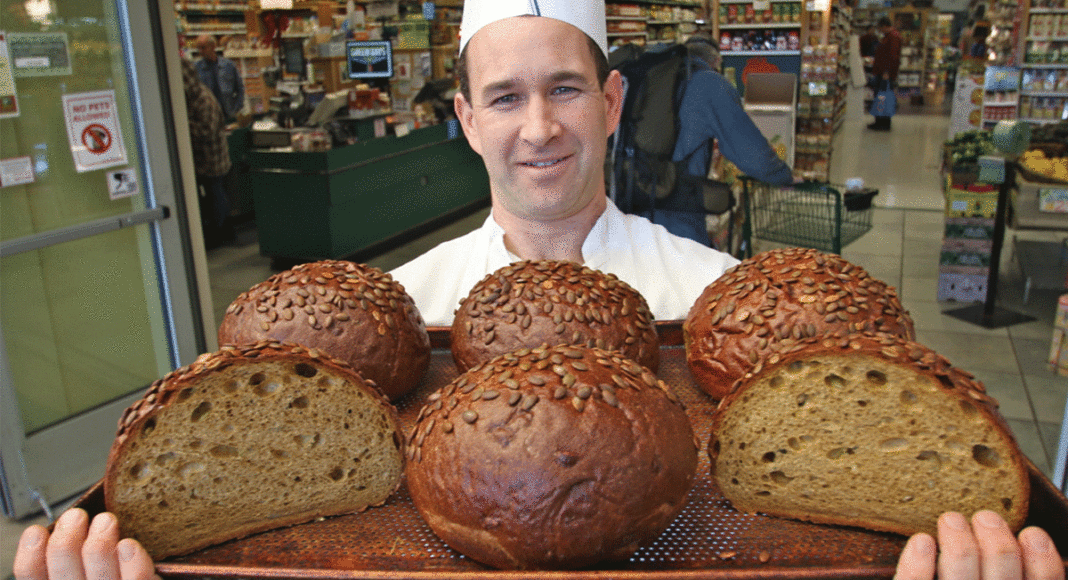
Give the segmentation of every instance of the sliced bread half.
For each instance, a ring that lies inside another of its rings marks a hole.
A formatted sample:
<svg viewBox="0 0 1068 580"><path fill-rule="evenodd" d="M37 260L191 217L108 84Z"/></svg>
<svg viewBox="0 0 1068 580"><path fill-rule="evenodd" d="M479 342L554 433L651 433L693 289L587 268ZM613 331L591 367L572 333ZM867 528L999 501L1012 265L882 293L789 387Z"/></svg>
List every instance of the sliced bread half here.
<svg viewBox="0 0 1068 580"><path fill-rule="evenodd" d="M395 410L378 390L346 364L305 348L270 341L213 352L155 382L143 398L125 412L109 456L104 482L105 506L118 517L123 534L138 539L156 560L269 529L297 524L320 517L356 512L382 503L398 488L403 470L402 435Z"/></svg>
<svg viewBox="0 0 1068 580"><path fill-rule="evenodd" d="M935 531L938 516L948 510L969 515L984 508L1000 513L1014 530L1021 528L1028 511L1029 480L1023 457L995 402L971 375L955 368L930 349L892 335L851 335L808 339L768 357L741 379L717 408L709 448L714 477L725 496L740 510L824 523L849 525L904 534Z"/></svg>

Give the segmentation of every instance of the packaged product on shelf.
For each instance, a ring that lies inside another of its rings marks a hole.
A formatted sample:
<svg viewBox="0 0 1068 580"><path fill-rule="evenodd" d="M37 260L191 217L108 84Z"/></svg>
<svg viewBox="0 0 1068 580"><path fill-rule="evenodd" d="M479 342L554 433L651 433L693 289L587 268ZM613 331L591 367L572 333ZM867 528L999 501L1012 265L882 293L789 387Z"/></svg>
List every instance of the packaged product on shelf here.
<svg viewBox="0 0 1068 580"><path fill-rule="evenodd" d="M722 32L720 37L719 48L720 51L727 51L732 49L732 38L729 32Z"/></svg>
<svg viewBox="0 0 1068 580"><path fill-rule="evenodd" d="M719 7L719 15L718 22L721 24L725 24L730 22L728 16L728 5L722 3Z"/></svg>
<svg viewBox="0 0 1068 580"><path fill-rule="evenodd" d="M800 46L800 39L798 31L789 31L788 34L788 50L799 50Z"/></svg>
<svg viewBox="0 0 1068 580"><path fill-rule="evenodd" d="M744 13L745 23L754 23L756 19L755 10L753 4L746 4L744 7Z"/></svg>
<svg viewBox="0 0 1068 580"><path fill-rule="evenodd" d="M729 4L727 7L727 20L728 24L732 24L739 23L738 14L738 4Z"/></svg>

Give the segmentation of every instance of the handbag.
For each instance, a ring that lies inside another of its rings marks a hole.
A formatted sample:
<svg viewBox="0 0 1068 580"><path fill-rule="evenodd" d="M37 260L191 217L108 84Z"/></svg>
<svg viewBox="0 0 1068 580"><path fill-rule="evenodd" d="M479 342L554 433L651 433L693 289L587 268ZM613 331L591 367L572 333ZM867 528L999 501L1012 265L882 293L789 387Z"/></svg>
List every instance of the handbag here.
<svg viewBox="0 0 1068 580"><path fill-rule="evenodd" d="M874 117L892 117L896 112L896 106L897 102L895 92L888 81L884 81L880 86L879 90L875 93L870 112Z"/></svg>

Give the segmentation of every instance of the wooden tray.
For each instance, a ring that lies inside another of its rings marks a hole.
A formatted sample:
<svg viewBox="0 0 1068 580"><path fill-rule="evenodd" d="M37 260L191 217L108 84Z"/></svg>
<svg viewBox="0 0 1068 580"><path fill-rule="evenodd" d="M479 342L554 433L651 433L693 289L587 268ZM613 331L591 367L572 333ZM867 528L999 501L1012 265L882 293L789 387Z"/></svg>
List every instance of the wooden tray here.
<svg viewBox="0 0 1068 580"><path fill-rule="evenodd" d="M460 555L438 539L415 511L405 486L382 506L359 514L341 516L268 532L214 546L186 556L158 562L156 572L165 577L185 578L222 577L335 579L427 578L454 579L552 578L762 578L891 578L906 537L851 528L828 526L740 513L732 508L709 478L709 459L702 448L696 483L681 514L657 540L639 549L628 561L603 564L597 568L570 572L521 572L492 570ZM698 438L707 446L713 402L695 387L686 364L679 323L658 323L662 345L660 377L673 387L685 404ZM1032 494L1028 525L1039 525L1051 533L1060 553L1068 557L1068 500L1031 464ZM428 373L419 389L398 403L403 429L410 430L426 396L458 376L447 347L448 329L434 328L431 333L435 350ZM103 510L103 494L98 484L77 503L92 514Z"/></svg>

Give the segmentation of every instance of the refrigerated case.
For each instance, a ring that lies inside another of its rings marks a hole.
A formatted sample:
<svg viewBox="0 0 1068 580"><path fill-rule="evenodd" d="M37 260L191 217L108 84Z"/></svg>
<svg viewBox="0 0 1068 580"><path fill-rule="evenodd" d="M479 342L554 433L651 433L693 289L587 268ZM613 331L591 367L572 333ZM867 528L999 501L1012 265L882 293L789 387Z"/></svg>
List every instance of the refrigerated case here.
<svg viewBox="0 0 1068 580"><path fill-rule="evenodd" d="M77 494L100 478L121 411L158 377L206 350L203 300L207 285L194 283L206 273L201 240L190 237L186 215L197 215L196 198L189 199L191 174L188 131L181 126L185 116L182 88L174 41L173 8L165 20L158 4L117 0L84 0L80 2L34 2L1 0L4 58L0 59L3 112L0 116L0 397L0 475L2 508L8 516L24 517ZM160 30L169 23L168 36Z"/></svg>

